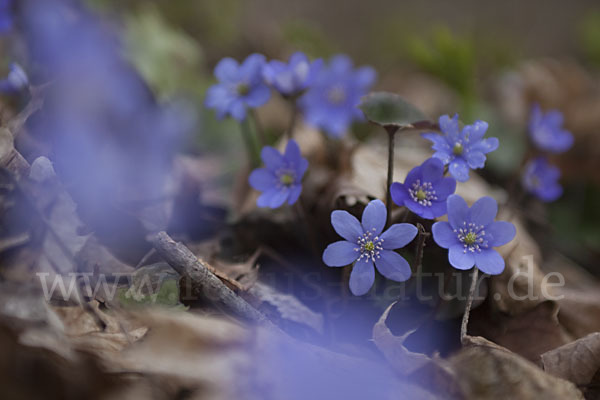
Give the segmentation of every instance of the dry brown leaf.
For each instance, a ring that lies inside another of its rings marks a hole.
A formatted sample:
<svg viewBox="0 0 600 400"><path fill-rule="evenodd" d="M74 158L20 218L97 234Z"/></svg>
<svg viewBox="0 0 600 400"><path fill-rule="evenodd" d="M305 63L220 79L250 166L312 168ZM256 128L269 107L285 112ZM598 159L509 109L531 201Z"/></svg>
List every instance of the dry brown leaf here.
<svg viewBox="0 0 600 400"><path fill-rule="evenodd" d="M572 383L547 374L534 364L515 354L480 337L473 337L471 342L477 344L465 348L448 360L456 374L458 383L466 398L475 400L534 399L583 399L583 395Z"/></svg>
<svg viewBox="0 0 600 400"><path fill-rule="evenodd" d="M394 336L386 324L387 318L396 301L388 306L373 328L373 341L388 361L394 368L399 373L403 375L408 375L431 362L431 358L421 353L410 352L404 345L404 341L416 330L410 330L401 336Z"/></svg>
<svg viewBox="0 0 600 400"><path fill-rule="evenodd" d="M550 301L546 301L529 310L517 315L510 315L493 310L486 309L475 310L469 329L472 334L482 336L513 352L522 356L531 361L537 361L542 353L568 343L573 339L564 331L557 318L559 308L557 304Z"/></svg>
<svg viewBox="0 0 600 400"><path fill-rule="evenodd" d="M542 366L546 372L579 385L586 385L591 383L596 373L600 368L600 333L597 332L549 351L541 355Z"/></svg>

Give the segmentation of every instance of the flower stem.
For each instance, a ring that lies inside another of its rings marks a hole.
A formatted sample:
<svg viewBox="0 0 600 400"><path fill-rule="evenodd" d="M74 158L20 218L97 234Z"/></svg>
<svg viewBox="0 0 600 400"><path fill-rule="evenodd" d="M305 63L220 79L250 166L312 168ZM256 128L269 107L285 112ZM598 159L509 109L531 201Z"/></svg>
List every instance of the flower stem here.
<svg viewBox="0 0 600 400"><path fill-rule="evenodd" d="M248 156L248 160L249 164L253 167L259 165L259 154L255 146L251 131L249 122L248 117L242 121L240 123L242 137L244 141Z"/></svg>
<svg viewBox="0 0 600 400"><path fill-rule="evenodd" d="M461 325L461 329L460 336L461 342L464 346L467 342L467 327L469 318L470 310L472 306L475 291L477 284L478 268L475 266L473 270L471 286L470 287L466 306Z"/></svg>
<svg viewBox="0 0 600 400"><path fill-rule="evenodd" d="M416 252L414 269L416 274L420 274L421 269L424 250L426 240L430 235L420 223L417 223L418 233L417 245Z"/></svg>
<svg viewBox="0 0 600 400"><path fill-rule="evenodd" d="M393 182L393 172L394 150L394 144L395 134L399 128L391 126L386 126L385 128L388 134L388 161L386 201L387 217L386 226L389 226L391 219L392 202L391 195L391 186Z"/></svg>
<svg viewBox="0 0 600 400"><path fill-rule="evenodd" d="M251 109L253 110L250 110L250 114L254 122L255 129L259 144L260 144L261 148L267 145L267 143L263 127L261 123L255 110Z"/></svg>
<svg viewBox="0 0 600 400"><path fill-rule="evenodd" d="M291 106L291 108L292 106L290 119L287 130L288 139L292 139L295 128L298 112L298 108L295 102L296 101L290 100Z"/></svg>

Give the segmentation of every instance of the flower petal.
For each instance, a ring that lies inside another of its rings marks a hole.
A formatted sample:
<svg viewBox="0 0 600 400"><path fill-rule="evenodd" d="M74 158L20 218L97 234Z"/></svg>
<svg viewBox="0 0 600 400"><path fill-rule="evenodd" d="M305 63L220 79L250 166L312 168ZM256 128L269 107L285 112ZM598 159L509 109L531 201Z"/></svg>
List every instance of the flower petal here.
<svg viewBox="0 0 600 400"><path fill-rule="evenodd" d="M455 192L457 183L456 184L456 180L450 177L445 177L433 186L435 190L437 196L439 200L445 200L449 196Z"/></svg>
<svg viewBox="0 0 600 400"><path fill-rule="evenodd" d="M390 190L392 199L397 206L403 206L404 202L407 198L407 192L403 184L398 182L394 182L391 186Z"/></svg>
<svg viewBox="0 0 600 400"><path fill-rule="evenodd" d="M409 263L399 254L393 251L384 250L380 252L380 257L375 260L375 264L379 272L388 279L400 282L408 280L411 275L411 269Z"/></svg>
<svg viewBox="0 0 600 400"><path fill-rule="evenodd" d="M269 207L270 203L271 203L272 198L278 195L279 189L277 188L271 188L260 195L257 200L257 206L260 207Z"/></svg>
<svg viewBox="0 0 600 400"><path fill-rule="evenodd" d="M243 99L247 105L253 108L259 107L266 103L269 99L271 94L269 87L265 85L261 84L251 89L249 94L244 97Z"/></svg>
<svg viewBox="0 0 600 400"><path fill-rule="evenodd" d="M414 225L406 223L400 223L393 225L384 232L380 237L383 242L382 247L387 250L392 250L404 247L414 239L418 233L418 229Z"/></svg>
<svg viewBox="0 0 600 400"><path fill-rule="evenodd" d="M276 171L284 166L284 162L283 157L276 149L270 146L265 146L261 151L261 158L268 169L272 171Z"/></svg>
<svg viewBox="0 0 600 400"><path fill-rule="evenodd" d="M455 158L450 164L449 169L450 173L456 180L460 182L466 182L469 178L469 169L467 163L461 158Z"/></svg>
<svg viewBox="0 0 600 400"><path fill-rule="evenodd" d="M256 190L265 191L275 187L277 182L275 177L270 171L265 168L258 168L253 171L248 178L250 186Z"/></svg>
<svg viewBox="0 0 600 400"><path fill-rule="evenodd" d="M446 152L451 150L448 143L445 137L439 134L438 134L430 132L428 133L423 133L421 136L426 139L432 142L433 143L432 148L434 150L438 151L442 151Z"/></svg>
<svg viewBox="0 0 600 400"><path fill-rule="evenodd" d="M475 263L473 253L469 252L470 251L465 252L462 244L454 244L449 249L449 261L451 265L455 268L462 270L467 270L473 267Z"/></svg>
<svg viewBox="0 0 600 400"><path fill-rule="evenodd" d="M464 127L463 132L467 136L469 141L473 143L482 139L486 132L489 126L487 122L478 120L472 124Z"/></svg>
<svg viewBox="0 0 600 400"><path fill-rule="evenodd" d="M325 250L324 250L322 258L324 263L328 266L333 267L342 267L350 264L358 258L359 254L356 244L344 240L329 244Z"/></svg>
<svg viewBox="0 0 600 400"><path fill-rule="evenodd" d="M331 215L331 223L334 229L340 236L349 241L354 243L364 234L363 229L359 221L352 215L346 211L342 210L334 210Z"/></svg>
<svg viewBox="0 0 600 400"><path fill-rule="evenodd" d="M294 204L298 199L302 191L302 184L298 184L291 187L289 192L288 203L290 205Z"/></svg>
<svg viewBox="0 0 600 400"><path fill-rule="evenodd" d="M516 228L512 223L504 221L498 221L490 223L485 229L486 236L491 235L491 245L495 247L497 246L501 246L511 241L515 237L516 233Z"/></svg>
<svg viewBox="0 0 600 400"><path fill-rule="evenodd" d="M289 195L289 189L285 187L278 189L276 193L272 196L269 203L269 207L274 209L280 207L287 199Z"/></svg>
<svg viewBox="0 0 600 400"><path fill-rule="evenodd" d="M499 140L498 139L494 137L490 137L482 140L471 147L472 152L473 151L477 151L481 152L485 154L494 151L498 148L499 144Z"/></svg>
<svg viewBox="0 0 600 400"><path fill-rule="evenodd" d="M503 259L498 252L492 249L487 249L480 252L476 252L474 256L476 266L483 272L491 275L495 275L499 274L503 271L505 267L505 263Z"/></svg>
<svg viewBox="0 0 600 400"><path fill-rule="evenodd" d="M365 208L362 215L362 225L365 232L370 232L374 236L379 236L381 233L385 225L387 217L387 211L385 206L382 201L377 199L369 202Z"/></svg>
<svg viewBox="0 0 600 400"><path fill-rule="evenodd" d="M469 211L468 220L478 225L486 226L494 221L498 210L498 205L496 200L488 196L484 196L476 201L470 209Z"/></svg>
<svg viewBox="0 0 600 400"><path fill-rule="evenodd" d="M285 149L284 156L285 160L289 163L293 165L294 165L298 164L301 158L301 154L300 149L296 141L292 139L288 141L288 142Z"/></svg>
<svg viewBox="0 0 600 400"><path fill-rule="evenodd" d="M458 135L459 132L458 115L456 113L452 119L447 115L440 116L438 121L442 132L443 132L453 137Z"/></svg>
<svg viewBox="0 0 600 400"><path fill-rule="evenodd" d="M373 285L375 278L375 272L373 262L369 259L364 257L360 260L356 261L350 276L349 286L352 293L356 296L360 296L366 294Z"/></svg>
<svg viewBox="0 0 600 400"><path fill-rule="evenodd" d="M471 169L474 169L483 168L485 164L486 158L486 157L482 152L478 151L470 151L466 156L467 161L468 165Z"/></svg>
<svg viewBox="0 0 600 400"><path fill-rule="evenodd" d="M455 234L452 227L449 222L444 221L440 221L433 224L432 228L433 238L434 240L440 247L448 249L454 245L459 244L456 232Z"/></svg>
<svg viewBox="0 0 600 400"><path fill-rule="evenodd" d="M465 200L459 195L454 194L448 197L447 202L448 220L451 225L453 229L457 229L461 227L466 220L469 212L468 206Z"/></svg>
<svg viewBox="0 0 600 400"><path fill-rule="evenodd" d="M239 65L237 61L229 57L226 57L219 61L214 70L214 74L220 82L230 82L235 81L238 77L238 71Z"/></svg>
<svg viewBox="0 0 600 400"><path fill-rule="evenodd" d="M441 179L443 174L444 166L443 162L437 158L430 158L424 162L421 166L422 176L424 182L435 182Z"/></svg>

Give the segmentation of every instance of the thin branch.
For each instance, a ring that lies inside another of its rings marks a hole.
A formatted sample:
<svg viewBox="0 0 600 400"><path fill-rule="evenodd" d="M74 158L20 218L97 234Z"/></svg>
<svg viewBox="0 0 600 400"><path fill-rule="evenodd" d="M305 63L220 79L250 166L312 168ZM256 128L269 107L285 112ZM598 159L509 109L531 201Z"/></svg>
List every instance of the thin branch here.
<svg viewBox="0 0 600 400"><path fill-rule="evenodd" d="M216 275L211 272L209 267L195 256L184 244L175 242L166 232L162 231L151 236L150 241L160 256L175 270L182 276L190 279L193 291L207 300L221 307L242 319L256 322L270 324L266 317L227 287Z"/></svg>

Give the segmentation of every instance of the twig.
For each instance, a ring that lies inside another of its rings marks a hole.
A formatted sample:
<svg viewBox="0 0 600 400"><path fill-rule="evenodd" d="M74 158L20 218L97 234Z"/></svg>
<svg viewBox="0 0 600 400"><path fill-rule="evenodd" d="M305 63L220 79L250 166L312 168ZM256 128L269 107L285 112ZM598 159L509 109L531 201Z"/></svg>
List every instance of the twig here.
<svg viewBox="0 0 600 400"><path fill-rule="evenodd" d="M175 270L182 276L190 279L193 291L199 294L216 305L221 306L228 311L240 318L255 322L271 324L266 317L227 287L217 276L210 272L209 268L190 251L184 244L175 242L166 232L162 231L151 236L150 241L160 256Z"/></svg>
<svg viewBox="0 0 600 400"><path fill-rule="evenodd" d="M467 327L469 318L470 310L471 309L475 291L477 284L478 269L475 265L473 272L471 285L470 287L465 310L462 321L461 326L460 338L463 345L467 344Z"/></svg>

